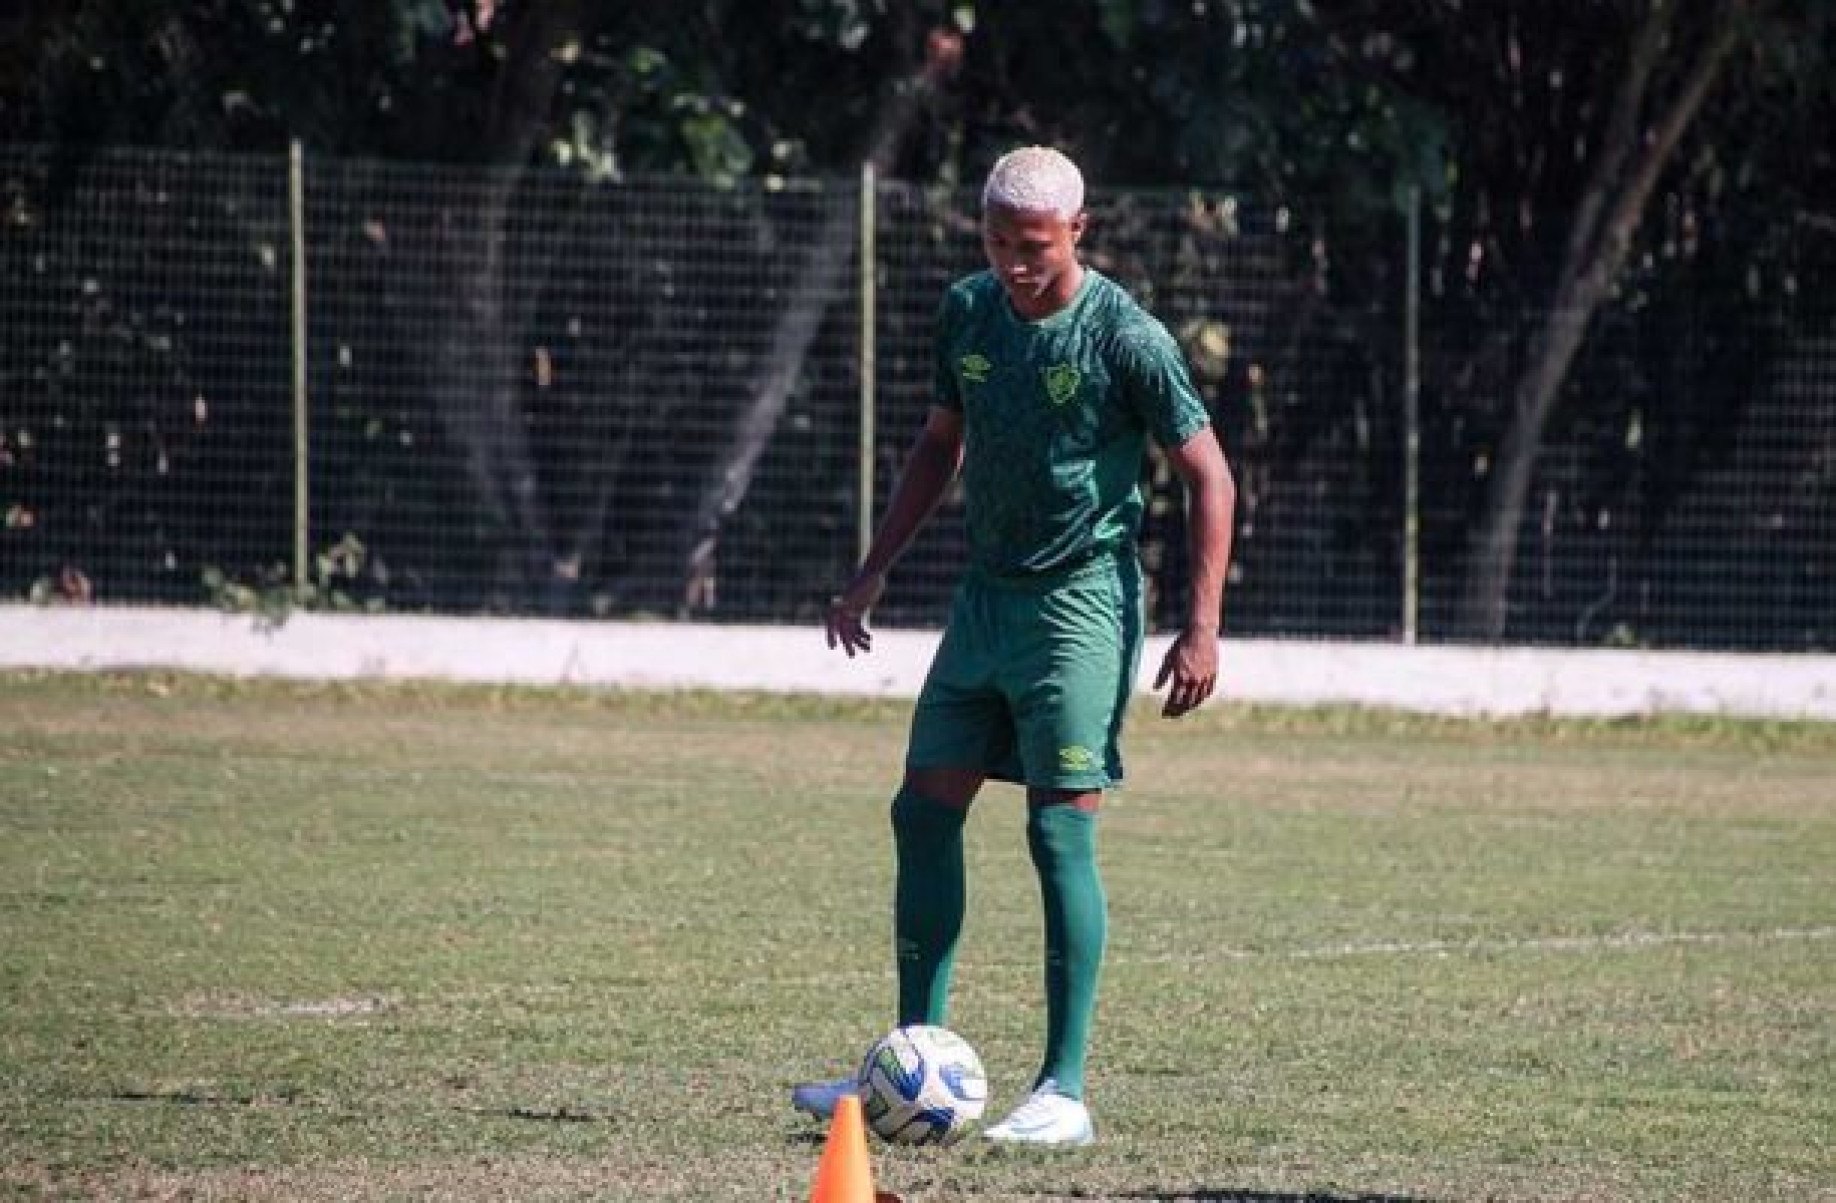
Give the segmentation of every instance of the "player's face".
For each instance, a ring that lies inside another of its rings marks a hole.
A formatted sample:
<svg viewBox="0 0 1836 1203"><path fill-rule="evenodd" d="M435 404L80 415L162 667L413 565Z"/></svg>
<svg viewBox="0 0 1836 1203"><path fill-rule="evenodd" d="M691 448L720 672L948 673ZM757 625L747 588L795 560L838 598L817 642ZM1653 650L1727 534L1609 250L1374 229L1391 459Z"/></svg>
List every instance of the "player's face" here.
<svg viewBox="0 0 1836 1203"><path fill-rule="evenodd" d="M1049 212L1024 212L996 206L984 209L982 221L983 246L987 259L1017 312L1030 320L1047 316L1070 302L1082 280L1076 249L1086 224L1083 212L1071 217Z"/></svg>

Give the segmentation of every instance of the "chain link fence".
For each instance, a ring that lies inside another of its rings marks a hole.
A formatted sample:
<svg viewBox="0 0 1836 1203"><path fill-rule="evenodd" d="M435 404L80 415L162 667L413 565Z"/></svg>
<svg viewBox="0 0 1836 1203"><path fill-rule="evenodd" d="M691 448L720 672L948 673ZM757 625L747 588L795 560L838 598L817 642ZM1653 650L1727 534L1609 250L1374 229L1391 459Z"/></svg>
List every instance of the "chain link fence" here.
<svg viewBox="0 0 1836 1203"><path fill-rule="evenodd" d="M931 320L946 282L981 265L973 196L890 181L787 181L722 188L683 178L605 178L322 159L202 157L120 150L69 159L49 149L0 147L0 595L30 600L809 623L848 572L929 402ZM1182 341L1239 477L1241 506L1226 625L1235 635L1444 640L1461 637L1460 606L1517 360L1535 309L1464 279L1459 245L1432 223L1351 239L1294 208L1259 207L1225 194L1096 191L1087 255L1158 314ZM1595 323L1541 448L1520 523L1505 639L1525 643L1801 650L1836 647L1836 319L1824 281L1828 234L1772 249L1759 276L1734 230L1704 254L1640 264ZM900 565L878 618L889 625L940 623L963 551L953 498ZM1181 619L1186 555L1180 489L1156 460L1143 545L1159 624Z"/></svg>

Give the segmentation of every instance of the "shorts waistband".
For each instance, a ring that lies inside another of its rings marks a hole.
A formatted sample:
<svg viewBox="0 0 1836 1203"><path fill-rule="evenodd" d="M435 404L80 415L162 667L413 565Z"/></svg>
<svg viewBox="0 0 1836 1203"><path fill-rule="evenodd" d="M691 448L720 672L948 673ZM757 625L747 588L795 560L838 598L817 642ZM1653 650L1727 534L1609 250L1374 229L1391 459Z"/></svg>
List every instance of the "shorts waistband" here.
<svg viewBox="0 0 1836 1203"><path fill-rule="evenodd" d="M1133 549L1103 548L1071 564L1040 572L1009 574L1000 574L972 567L965 572L964 583L984 587L1022 592L1042 592L1066 585L1101 579L1109 579L1119 574L1140 575L1141 569Z"/></svg>

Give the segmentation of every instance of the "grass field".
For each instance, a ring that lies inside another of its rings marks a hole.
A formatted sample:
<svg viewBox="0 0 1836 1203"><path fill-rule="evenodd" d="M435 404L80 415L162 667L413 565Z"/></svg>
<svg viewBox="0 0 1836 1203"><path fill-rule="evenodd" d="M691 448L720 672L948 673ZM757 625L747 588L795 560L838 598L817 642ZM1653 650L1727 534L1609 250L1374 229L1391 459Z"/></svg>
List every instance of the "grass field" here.
<svg viewBox="0 0 1836 1203"><path fill-rule="evenodd" d="M889 848L884 812L903 742L901 704L462 688L243 684L192 678L0 676L0 1198L805 1200L822 1135L786 1107L791 1082L843 1068L890 1019ZM1343 711L1298 713L1216 707L1175 724L1140 713L1131 734L1132 785L1109 806L1102 837L1113 924L1091 1080L1100 1144L1057 1157L995 1150L873 1151L878 1186L915 1200L1836 1200L1836 727L1692 721L1478 723ZM970 823L971 905L952 1023L982 1050L1001 1109L1025 1086L1039 1042L1038 914L1015 792L991 789Z"/></svg>

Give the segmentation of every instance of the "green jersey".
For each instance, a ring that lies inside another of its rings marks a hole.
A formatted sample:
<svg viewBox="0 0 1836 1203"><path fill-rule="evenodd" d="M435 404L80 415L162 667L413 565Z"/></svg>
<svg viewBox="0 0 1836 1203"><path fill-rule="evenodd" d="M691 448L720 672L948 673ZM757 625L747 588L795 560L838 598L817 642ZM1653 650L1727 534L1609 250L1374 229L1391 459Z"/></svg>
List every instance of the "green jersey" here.
<svg viewBox="0 0 1836 1203"><path fill-rule="evenodd" d="M1133 551L1144 504L1139 485L1148 437L1165 447L1179 446L1209 424L1207 410L1193 387L1180 348L1164 326L1114 282L1087 266L1079 290L1068 306L1037 322L1016 315L998 280L986 271L964 278L949 289L940 308L936 336L936 403L964 414L963 479L970 571L999 579L1027 579L1074 568L1105 552Z"/></svg>

